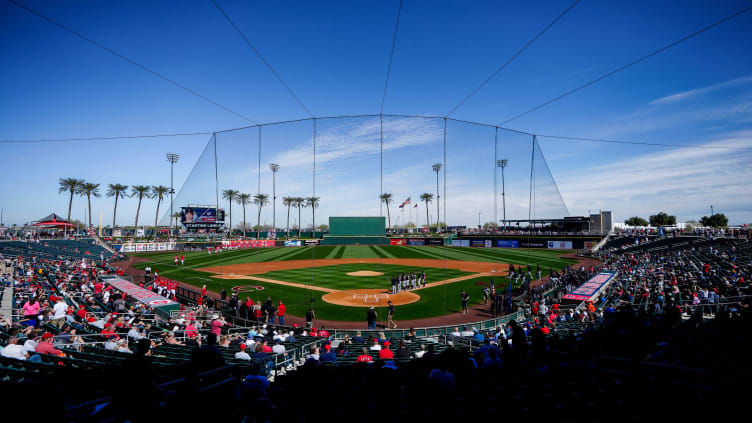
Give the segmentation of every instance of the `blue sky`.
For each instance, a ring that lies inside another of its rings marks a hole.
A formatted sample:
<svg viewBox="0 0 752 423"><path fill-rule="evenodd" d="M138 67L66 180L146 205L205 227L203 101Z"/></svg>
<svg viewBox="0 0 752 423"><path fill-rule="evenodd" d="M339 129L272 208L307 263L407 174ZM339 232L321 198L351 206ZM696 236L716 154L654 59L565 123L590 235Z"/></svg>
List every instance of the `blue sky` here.
<svg viewBox="0 0 752 423"><path fill-rule="evenodd" d="M737 223L752 223L749 161L752 157L752 13L748 13L604 81L506 125L532 133L702 146L728 146L732 149L681 149L538 139L570 213L578 216L600 208L614 210L618 221L635 214L645 216L663 210L687 221L709 213L710 204ZM201 100L77 38L5 1L0 4L0 139L13 140L210 131L246 126L250 123ZM172 2L27 1L36 10L256 121L267 122L303 118L305 113L208 1ZM451 117L496 124L749 5L744 1L596 2L584 0ZM398 2L224 2L219 3L316 116L378 113ZM442 116L571 3L563 1L537 2L404 2L384 113ZM2 144L4 183L0 187L5 224L24 223L54 211L65 216L68 197L57 193L58 177L77 177L101 183L169 185L169 169L163 154L171 150L184 156L175 170L176 187L185 181L207 143L208 135L140 140L36 144ZM373 199L375 167L367 155L374 136L374 120L322 123L321 134L329 137L328 152L339 157L317 175L317 193L323 200L317 223L330 214L372 214L380 207ZM493 213L492 169L479 171L473 163L487 159L493 130L457 126L449 129L450 150L447 212L450 224L477 224L477 210L487 222ZM430 147L441 141L441 121L389 121L387 140L395 142L385 174L398 201L431 189ZM304 148L310 140L307 126L270 130L262 160L285 160L301 169L279 176L278 194L310 195ZM258 165L237 156L226 169L229 186L255 193ZM136 200L124 200L118 210L118 224L132 223ZM94 216L104 213L104 224L111 223L112 201L105 198L93 201ZM515 137L506 154L526 157L524 141ZM522 198L527 187L517 184L507 188L511 198ZM153 219L155 201L143 206L142 221ZM82 219L85 202L76 198L73 213ZM262 192L269 192L267 171L261 175Z"/></svg>

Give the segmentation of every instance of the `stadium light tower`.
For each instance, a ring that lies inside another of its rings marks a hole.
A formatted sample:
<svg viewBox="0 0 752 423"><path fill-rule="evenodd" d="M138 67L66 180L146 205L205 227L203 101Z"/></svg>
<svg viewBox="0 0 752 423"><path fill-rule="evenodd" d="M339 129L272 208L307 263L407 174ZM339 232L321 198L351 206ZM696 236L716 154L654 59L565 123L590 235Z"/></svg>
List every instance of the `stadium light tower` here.
<svg viewBox="0 0 752 423"><path fill-rule="evenodd" d="M281 165L271 162L269 166L273 174L273 223L272 227L276 233L276 175Z"/></svg>
<svg viewBox="0 0 752 423"><path fill-rule="evenodd" d="M503 210L503 214L504 230L506 230L506 222L505 199L505 188L504 173L504 169L508 164L508 159L499 159L496 163L497 167L500 167L502 172L502 196Z"/></svg>
<svg viewBox="0 0 752 423"><path fill-rule="evenodd" d="M436 199L437 197L436 205L437 203L437 233L439 232L440 228L440 221L439 208L440 204L439 183L439 173L441 169L442 165L440 163L436 163L432 165L432 168L435 173L436 171L437 184L436 195L437 193Z"/></svg>
<svg viewBox="0 0 752 423"><path fill-rule="evenodd" d="M170 208L169 229L169 233L168 240L172 233L172 223L174 211L173 210L173 198L174 194L173 181L173 177L174 171L173 173L174 164L179 161L180 155L176 153L167 153L166 156L167 161L171 164L171 173L170 196Z"/></svg>

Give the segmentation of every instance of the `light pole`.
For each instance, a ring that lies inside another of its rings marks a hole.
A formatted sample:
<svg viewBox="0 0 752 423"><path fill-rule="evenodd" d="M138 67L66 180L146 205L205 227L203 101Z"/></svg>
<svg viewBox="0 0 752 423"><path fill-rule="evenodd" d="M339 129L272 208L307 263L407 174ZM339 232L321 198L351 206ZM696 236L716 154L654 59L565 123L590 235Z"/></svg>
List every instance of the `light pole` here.
<svg viewBox="0 0 752 423"><path fill-rule="evenodd" d="M496 166L501 168L502 174L502 196L503 210L503 214L504 230L506 230L506 222L505 199L505 186L504 169L508 164L508 159L500 159L496 161Z"/></svg>
<svg viewBox="0 0 752 423"><path fill-rule="evenodd" d="M439 233L440 227L440 218L439 209L440 205L439 182L439 173L441 169L442 165L440 163L432 164L432 168L435 173L436 171L436 184L437 190L436 188L437 200L436 202L437 206L437 233Z"/></svg>
<svg viewBox="0 0 752 423"><path fill-rule="evenodd" d="M166 156L167 161L171 164L171 174L170 197L170 211L169 228L169 232L168 241L172 234L172 223L174 211L173 210L173 198L174 194L173 181L173 177L174 171L173 173L174 164L179 161L180 155L176 153L167 153Z"/></svg>
<svg viewBox="0 0 752 423"><path fill-rule="evenodd" d="M481 228L481 216L482 212L479 211L478 214L478 221L479 231Z"/></svg>
<svg viewBox="0 0 752 423"><path fill-rule="evenodd" d="M269 166L273 174L273 223L272 227L276 230L276 175L281 165L271 162Z"/></svg>

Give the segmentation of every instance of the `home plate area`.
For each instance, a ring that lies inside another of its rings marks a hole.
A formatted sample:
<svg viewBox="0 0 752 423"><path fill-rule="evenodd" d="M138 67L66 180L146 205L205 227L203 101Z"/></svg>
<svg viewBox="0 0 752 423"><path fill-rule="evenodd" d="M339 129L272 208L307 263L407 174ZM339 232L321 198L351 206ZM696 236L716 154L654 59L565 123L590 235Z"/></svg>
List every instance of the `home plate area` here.
<svg viewBox="0 0 752 423"><path fill-rule="evenodd" d="M352 290L333 292L325 294L321 299L329 303L346 306L365 307L373 306L378 307L387 307L387 302L391 300L395 306L408 304L416 302L420 299L420 295L408 291L404 291L396 294L392 294L388 291L383 289L360 289L356 290Z"/></svg>

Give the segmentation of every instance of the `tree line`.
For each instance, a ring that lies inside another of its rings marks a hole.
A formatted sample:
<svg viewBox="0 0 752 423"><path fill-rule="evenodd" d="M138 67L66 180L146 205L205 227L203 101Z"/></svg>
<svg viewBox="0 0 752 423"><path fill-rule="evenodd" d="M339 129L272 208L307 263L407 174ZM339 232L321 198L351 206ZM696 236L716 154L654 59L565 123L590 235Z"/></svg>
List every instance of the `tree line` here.
<svg viewBox="0 0 752 423"><path fill-rule="evenodd" d="M649 221L641 217L637 216L630 217L624 221L625 224L631 226L648 226L648 224L655 227L676 225L677 221L675 216L666 214L663 211L649 217ZM728 219L723 213L717 213L710 216L704 216L700 218L700 225L708 227L724 227L728 226ZM686 223L697 222L695 221L690 221Z"/></svg>
<svg viewBox="0 0 752 423"><path fill-rule="evenodd" d="M155 215L155 229L157 226L160 206L166 195L170 192L170 188L160 185L156 186L142 185L135 185L131 186L115 183L117 184L109 184L105 196L108 198L115 198L113 213L113 230L115 226L117 210L119 200L128 197L134 197L138 198L138 205L134 225L137 229L140 213L140 209L143 199L157 199L157 207ZM70 193L67 221L71 220L72 203L75 195L87 198L88 208L88 227L92 227L91 197L101 198L100 184L86 181L82 179L72 178L59 178L59 193Z"/></svg>

